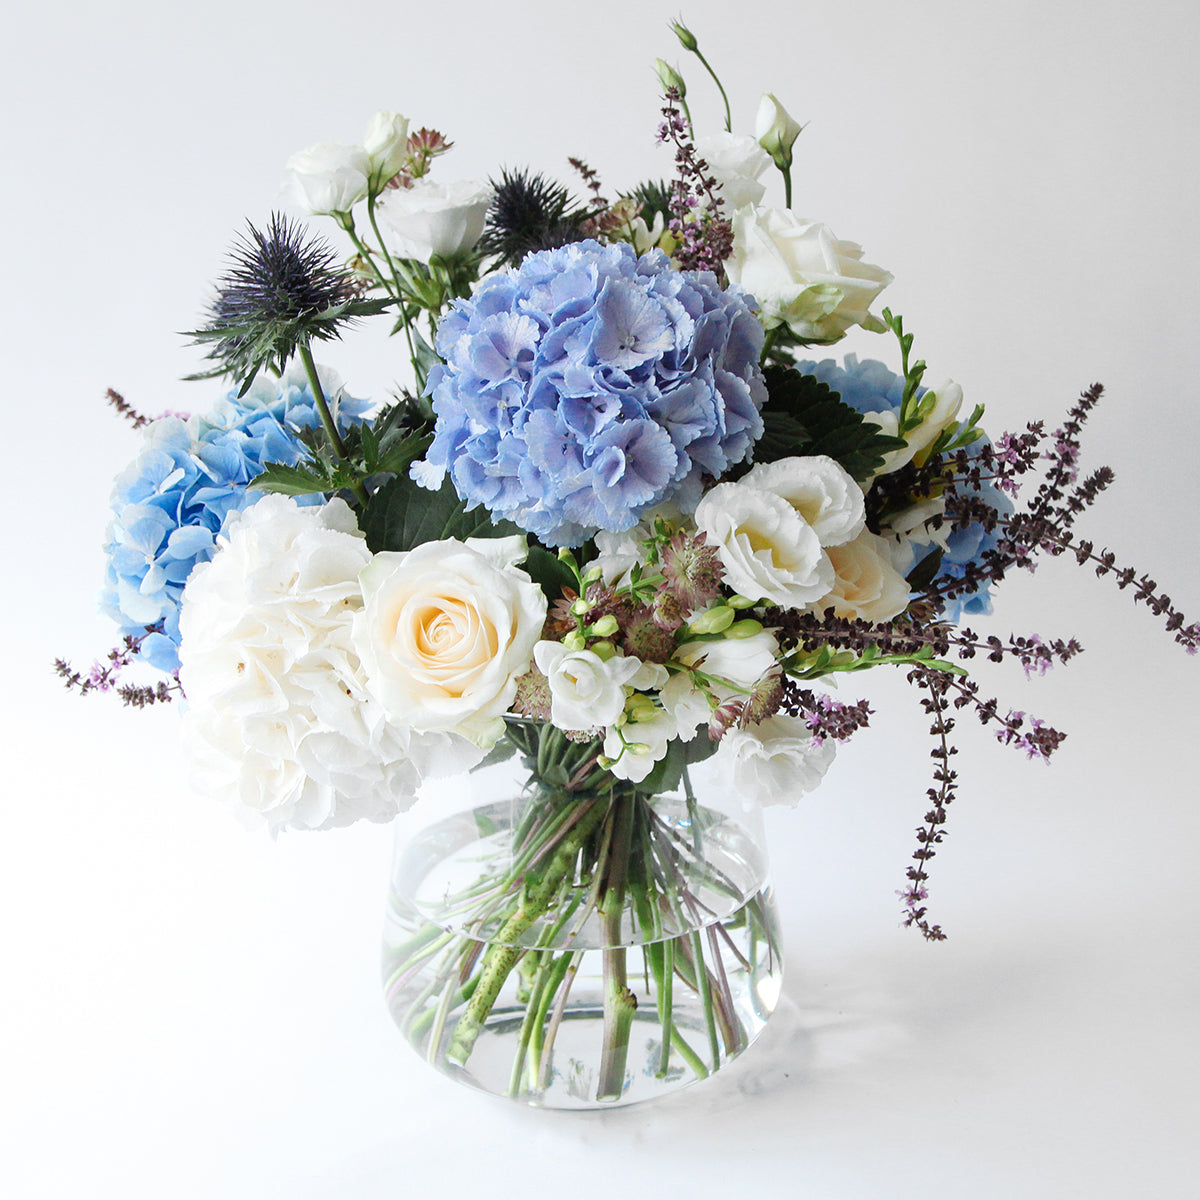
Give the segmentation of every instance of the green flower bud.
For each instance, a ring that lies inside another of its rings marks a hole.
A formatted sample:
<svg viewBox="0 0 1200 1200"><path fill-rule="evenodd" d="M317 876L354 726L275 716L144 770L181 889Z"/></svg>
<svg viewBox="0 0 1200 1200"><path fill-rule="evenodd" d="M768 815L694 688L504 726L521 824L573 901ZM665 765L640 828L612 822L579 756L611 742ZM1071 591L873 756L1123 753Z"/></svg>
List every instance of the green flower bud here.
<svg viewBox="0 0 1200 1200"><path fill-rule="evenodd" d="M758 601L739 594L731 597L726 600L727 604L736 610L740 610L754 607Z"/></svg>
<svg viewBox="0 0 1200 1200"><path fill-rule="evenodd" d="M611 642L605 641L600 641L594 643L590 648L591 652L597 656L601 661L606 662L612 659L617 653L616 647Z"/></svg>
<svg viewBox="0 0 1200 1200"><path fill-rule="evenodd" d="M582 633L578 631L572 631L565 636L562 640L562 644L569 650L573 652L581 650L585 648L585 639Z"/></svg>
<svg viewBox="0 0 1200 1200"><path fill-rule="evenodd" d="M615 616L611 613L605 615L589 627L589 632L594 636L605 638L611 636L619 630L619 624Z"/></svg>
<svg viewBox="0 0 1200 1200"><path fill-rule="evenodd" d="M770 156L781 171L787 171L791 166L793 145L803 127L790 116L772 93L765 93L760 102L755 121L755 135L759 143Z"/></svg>
<svg viewBox="0 0 1200 1200"><path fill-rule="evenodd" d="M703 612L689 622L690 627L693 632L699 634L712 634L724 632L733 623L735 614L733 609L727 605L719 605Z"/></svg>
<svg viewBox="0 0 1200 1200"><path fill-rule="evenodd" d="M755 619L747 618L734 623L725 630L725 637L737 639L750 637L761 632L764 628L761 622Z"/></svg>
<svg viewBox="0 0 1200 1200"><path fill-rule="evenodd" d="M694 34L684 25L679 21L671 21L671 28L684 48L690 52L696 52L698 48L697 40Z"/></svg>
<svg viewBox="0 0 1200 1200"><path fill-rule="evenodd" d="M580 617L584 616L590 611L593 606L591 602L582 597L573 602L570 608L570 612L574 615Z"/></svg>
<svg viewBox="0 0 1200 1200"><path fill-rule="evenodd" d="M636 693L626 701L625 712L628 720L635 722L653 720L657 714L658 710L649 696L640 693Z"/></svg>
<svg viewBox="0 0 1200 1200"><path fill-rule="evenodd" d="M686 95L686 86L682 77L676 69L661 59L656 59L654 65L657 74L664 91L674 88L682 100Z"/></svg>

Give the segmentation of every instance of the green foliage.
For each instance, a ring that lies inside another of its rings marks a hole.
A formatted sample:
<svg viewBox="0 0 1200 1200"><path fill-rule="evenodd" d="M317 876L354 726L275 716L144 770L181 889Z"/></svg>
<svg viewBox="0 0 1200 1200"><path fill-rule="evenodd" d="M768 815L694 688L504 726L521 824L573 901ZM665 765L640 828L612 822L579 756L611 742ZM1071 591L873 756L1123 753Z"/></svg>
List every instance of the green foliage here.
<svg viewBox="0 0 1200 1200"><path fill-rule="evenodd" d="M826 455L838 461L857 482L866 483L882 463L885 454L904 445L903 440L882 433L824 383L793 368L770 365L764 371L769 395L763 408L764 434L755 447L755 462L770 462L791 456Z"/></svg>
<svg viewBox="0 0 1200 1200"><path fill-rule="evenodd" d="M440 540L506 536L523 533L516 525L506 520L496 520L482 505L467 511L466 502L459 498L448 476L436 492L417 485L407 474L399 474L388 481L371 496L359 522L371 551L407 551L427 542Z"/></svg>
<svg viewBox="0 0 1200 1200"><path fill-rule="evenodd" d="M530 547L528 556L520 566L540 587L551 604L562 597L566 589L578 590L578 582L576 574L569 565L561 560L557 555L537 543Z"/></svg>
<svg viewBox="0 0 1200 1200"><path fill-rule="evenodd" d="M638 791L650 796L674 790L680 786L685 769L709 758L716 752L719 744L706 736L697 736L688 742L672 741L664 758L658 761L644 780L635 785ZM632 740L636 740L636 724L627 728Z"/></svg>
<svg viewBox="0 0 1200 1200"><path fill-rule="evenodd" d="M969 674L962 666L934 658L932 647L924 646L912 653L886 654L870 645L859 651L836 650L826 644L813 651L795 651L779 661L783 670L794 679L805 681L816 679L829 674L855 672L885 665L919 665L961 676Z"/></svg>

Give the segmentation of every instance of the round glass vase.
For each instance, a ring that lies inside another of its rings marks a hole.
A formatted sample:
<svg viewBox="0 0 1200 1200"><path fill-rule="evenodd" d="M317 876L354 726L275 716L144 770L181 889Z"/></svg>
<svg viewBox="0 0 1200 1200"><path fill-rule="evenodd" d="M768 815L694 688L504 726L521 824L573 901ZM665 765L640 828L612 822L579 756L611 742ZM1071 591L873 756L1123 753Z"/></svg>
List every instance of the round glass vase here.
<svg viewBox="0 0 1200 1200"><path fill-rule="evenodd" d="M610 1107L652 1099L711 1076L748 1047L761 1032L780 995L783 968L776 912L768 881L761 814L715 776L708 762L684 770L670 790L652 793L587 767L586 748L542 777L527 756L444 783L398 820L384 936L383 973L386 1000L394 1020L414 1049L437 1069L468 1086L535 1105L570 1109Z"/></svg>

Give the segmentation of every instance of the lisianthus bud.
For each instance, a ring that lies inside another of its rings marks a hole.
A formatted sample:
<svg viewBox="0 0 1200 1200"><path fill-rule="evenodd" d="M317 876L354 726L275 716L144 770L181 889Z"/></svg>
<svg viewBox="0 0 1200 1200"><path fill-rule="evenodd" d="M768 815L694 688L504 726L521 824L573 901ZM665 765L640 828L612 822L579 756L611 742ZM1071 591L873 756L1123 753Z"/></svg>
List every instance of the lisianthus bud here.
<svg viewBox="0 0 1200 1200"><path fill-rule="evenodd" d="M755 135L759 143L767 152L781 171L791 167L793 145L803 127L792 118L772 93L765 93L762 97L756 116Z"/></svg>
<svg viewBox="0 0 1200 1200"><path fill-rule="evenodd" d="M686 86L682 77L675 68L661 59L656 59L654 65L657 74L664 91L674 89L681 100L686 96Z"/></svg>
<svg viewBox="0 0 1200 1200"><path fill-rule="evenodd" d="M696 52L698 47L697 39L693 33L684 25L679 21L671 21L671 28L685 49L691 52Z"/></svg>
<svg viewBox="0 0 1200 1200"><path fill-rule="evenodd" d="M408 120L404 116L379 109L371 119L362 146L369 159L371 169L370 176L372 188L376 191L401 170L408 158Z"/></svg>

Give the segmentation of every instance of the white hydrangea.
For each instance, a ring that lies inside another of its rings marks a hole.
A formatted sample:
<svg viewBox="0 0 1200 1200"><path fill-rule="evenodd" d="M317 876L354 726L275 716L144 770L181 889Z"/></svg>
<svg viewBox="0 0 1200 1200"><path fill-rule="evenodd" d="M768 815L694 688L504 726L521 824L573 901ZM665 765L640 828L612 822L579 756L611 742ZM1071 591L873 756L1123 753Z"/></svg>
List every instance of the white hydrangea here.
<svg viewBox="0 0 1200 1200"><path fill-rule="evenodd" d="M213 560L195 569L185 590L181 613L181 681L188 700L183 725L198 787L227 800L249 824L264 824L274 833L284 828L324 829L363 820L386 821L411 803L423 774L450 772L470 763L473 748L447 735L416 736L386 719L382 707L369 695L351 633L353 617L363 606L357 575L372 559L349 507L337 499L320 508L303 508L289 498L271 494L231 520Z"/></svg>

